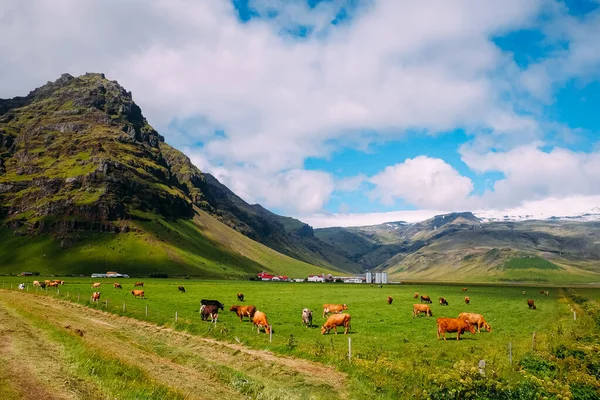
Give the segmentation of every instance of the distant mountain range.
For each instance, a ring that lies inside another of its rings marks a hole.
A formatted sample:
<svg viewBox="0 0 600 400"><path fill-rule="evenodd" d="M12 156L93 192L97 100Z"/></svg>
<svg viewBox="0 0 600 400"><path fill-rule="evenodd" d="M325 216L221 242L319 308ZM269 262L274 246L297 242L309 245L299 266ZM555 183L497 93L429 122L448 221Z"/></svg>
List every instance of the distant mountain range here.
<svg viewBox="0 0 600 400"><path fill-rule="evenodd" d="M197 169L184 154L165 143L164 139L148 122L128 91L103 75L94 73L76 77L66 74L24 96L0 101L0 273L14 273L29 270L52 274L84 274L114 270L134 276L157 272L213 278L247 278L263 270L298 278L313 273L355 274L369 270L388 271L392 279L570 282L600 281L599 208L578 217L531 220L529 215L505 216L465 213L452 213L416 223L394 222L365 227L316 229L296 219L277 215L256 204L247 203L212 176Z"/></svg>

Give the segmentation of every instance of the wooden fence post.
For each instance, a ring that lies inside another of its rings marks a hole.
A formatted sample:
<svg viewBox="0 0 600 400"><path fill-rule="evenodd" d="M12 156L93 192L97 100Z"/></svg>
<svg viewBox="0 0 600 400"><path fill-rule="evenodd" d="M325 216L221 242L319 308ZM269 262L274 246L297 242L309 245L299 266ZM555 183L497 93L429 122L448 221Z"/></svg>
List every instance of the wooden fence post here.
<svg viewBox="0 0 600 400"><path fill-rule="evenodd" d="M532 335L532 350L536 351L536 332L534 331Z"/></svg>
<svg viewBox="0 0 600 400"><path fill-rule="evenodd" d="M576 320L576 311L574 311L573 314L574 320Z"/></svg>
<svg viewBox="0 0 600 400"><path fill-rule="evenodd" d="M512 345L510 341L508 345L509 359L509 365L512 366Z"/></svg>
<svg viewBox="0 0 600 400"><path fill-rule="evenodd" d="M145 309L145 315L147 318L148 314L148 307L146 304Z"/></svg>
<svg viewBox="0 0 600 400"><path fill-rule="evenodd" d="M270 343L272 343L272 335L273 331L272 326L269 326L270 330Z"/></svg>
<svg viewBox="0 0 600 400"><path fill-rule="evenodd" d="M175 317L175 322L179 321L178 320L178 313L176 310Z"/></svg>
<svg viewBox="0 0 600 400"><path fill-rule="evenodd" d="M124 301L123 306L123 312L127 311L126 310L126 304Z"/></svg>
<svg viewBox="0 0 600 400"><path fill-rule="evenodd" d="M78 293L77 301L79 302L80 300L80 293Z"/></svg>
<svg viewBox="0 0 600 400"><path fill-rule="evenodd" d="M351 360L352 358L352 350L351 341L351 337L348 337L348 359Z"/></svg>

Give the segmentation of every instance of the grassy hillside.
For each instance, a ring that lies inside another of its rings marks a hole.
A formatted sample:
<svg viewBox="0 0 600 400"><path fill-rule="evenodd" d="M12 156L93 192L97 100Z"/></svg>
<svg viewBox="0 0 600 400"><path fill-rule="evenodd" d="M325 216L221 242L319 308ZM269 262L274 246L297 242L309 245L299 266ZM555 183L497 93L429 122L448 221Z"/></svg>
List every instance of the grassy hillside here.
<svg viewBox="0 0 600 400"><path fill-rule="evenodd" d="M304 277L311 273L331 272L330 270L293 259L250 239L223 224L206 212L199 210L194 220L181 220L169 221L162 219L134 222L131 231L117 234L104 232L79 232L73 243L67 246L46 233L34 236L17 236L7 229L0 230L0 274L35 271L45 274L85 274L114 270L134 276L157 272L173 275L186 275L220 279L247 278L263 270L295 277Z"/></svg>

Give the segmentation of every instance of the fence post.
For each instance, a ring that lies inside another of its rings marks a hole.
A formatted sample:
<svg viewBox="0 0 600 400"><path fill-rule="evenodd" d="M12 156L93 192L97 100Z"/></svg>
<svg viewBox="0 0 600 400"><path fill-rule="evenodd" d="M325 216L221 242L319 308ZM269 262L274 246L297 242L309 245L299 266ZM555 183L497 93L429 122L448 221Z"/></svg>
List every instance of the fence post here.
<svg viewBox="0 0 600 400"><path fill-rule="evenodd" d="M123 312L127 311L126 310L126 304L124 301L123 306Z"/></svg>
<svg viewBox="0 0 600 400"><path fill-rule="evenodd" d="M576 310L575 312L574 310L573 315L574 320L576 320Z"/></svg>
<svg viewBox="0 0 600 400"><path fill-rule="evenodd" d="M79 302L80 300L80 293L78 293L77 301Z"/></svg>
<svg viewBox="0 0 600 400"><path fill-rule="evenodd" d="M178 313L176 310L175 317L175 322L179 321L178 320Z"/></svg>
<svg viewBox="0 0 600 400"><path fill-rule="evenodd" d="M352 350L351 341L351 337L348 337L348 359L351 360L352 358Z"/></svg>
<svg viewBox="0 0 600 400"><path fill-rule="evenodd" d="M510 341L508 346L509 354L509 365L512 366L512 345Z"/></svg>
<svg viewBox="0 0 600 400"><path fill-rule="evenodd" d="M534 331L532 335L532 350L536 351L536 332Z"/></svg>
<svg viewBox="0 0 600 400"><path fill-rule="evenodd" d="M108 305L108 299L106 299L105 302L105 306L107 309Z"/></svg>
<svg viewBox="0 0 600 400"><path fill-rule="evenodd" d="M272 335L273 331L272 326L269 326L270 330L270 343L272 343Z"/></svg>
<svg viewBox="0 0 600 400"><path fill-rule="evenodd" d="M148 307L146 304L145 309L145 315L147 318L148 314Z"/></svg>

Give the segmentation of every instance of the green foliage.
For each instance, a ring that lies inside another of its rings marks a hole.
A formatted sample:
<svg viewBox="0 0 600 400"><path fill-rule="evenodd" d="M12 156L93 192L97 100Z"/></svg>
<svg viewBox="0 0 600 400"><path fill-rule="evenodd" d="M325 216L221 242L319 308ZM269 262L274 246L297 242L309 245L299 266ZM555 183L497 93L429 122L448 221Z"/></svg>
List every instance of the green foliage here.
<svg viewBox="0 0 600 400"><path fill-rule="evenodd" d="M542 357L532 353L528 353L520 360L519 365L524 371L543 377L554 377L556 373L556 365L550 361Z"/></svg>

